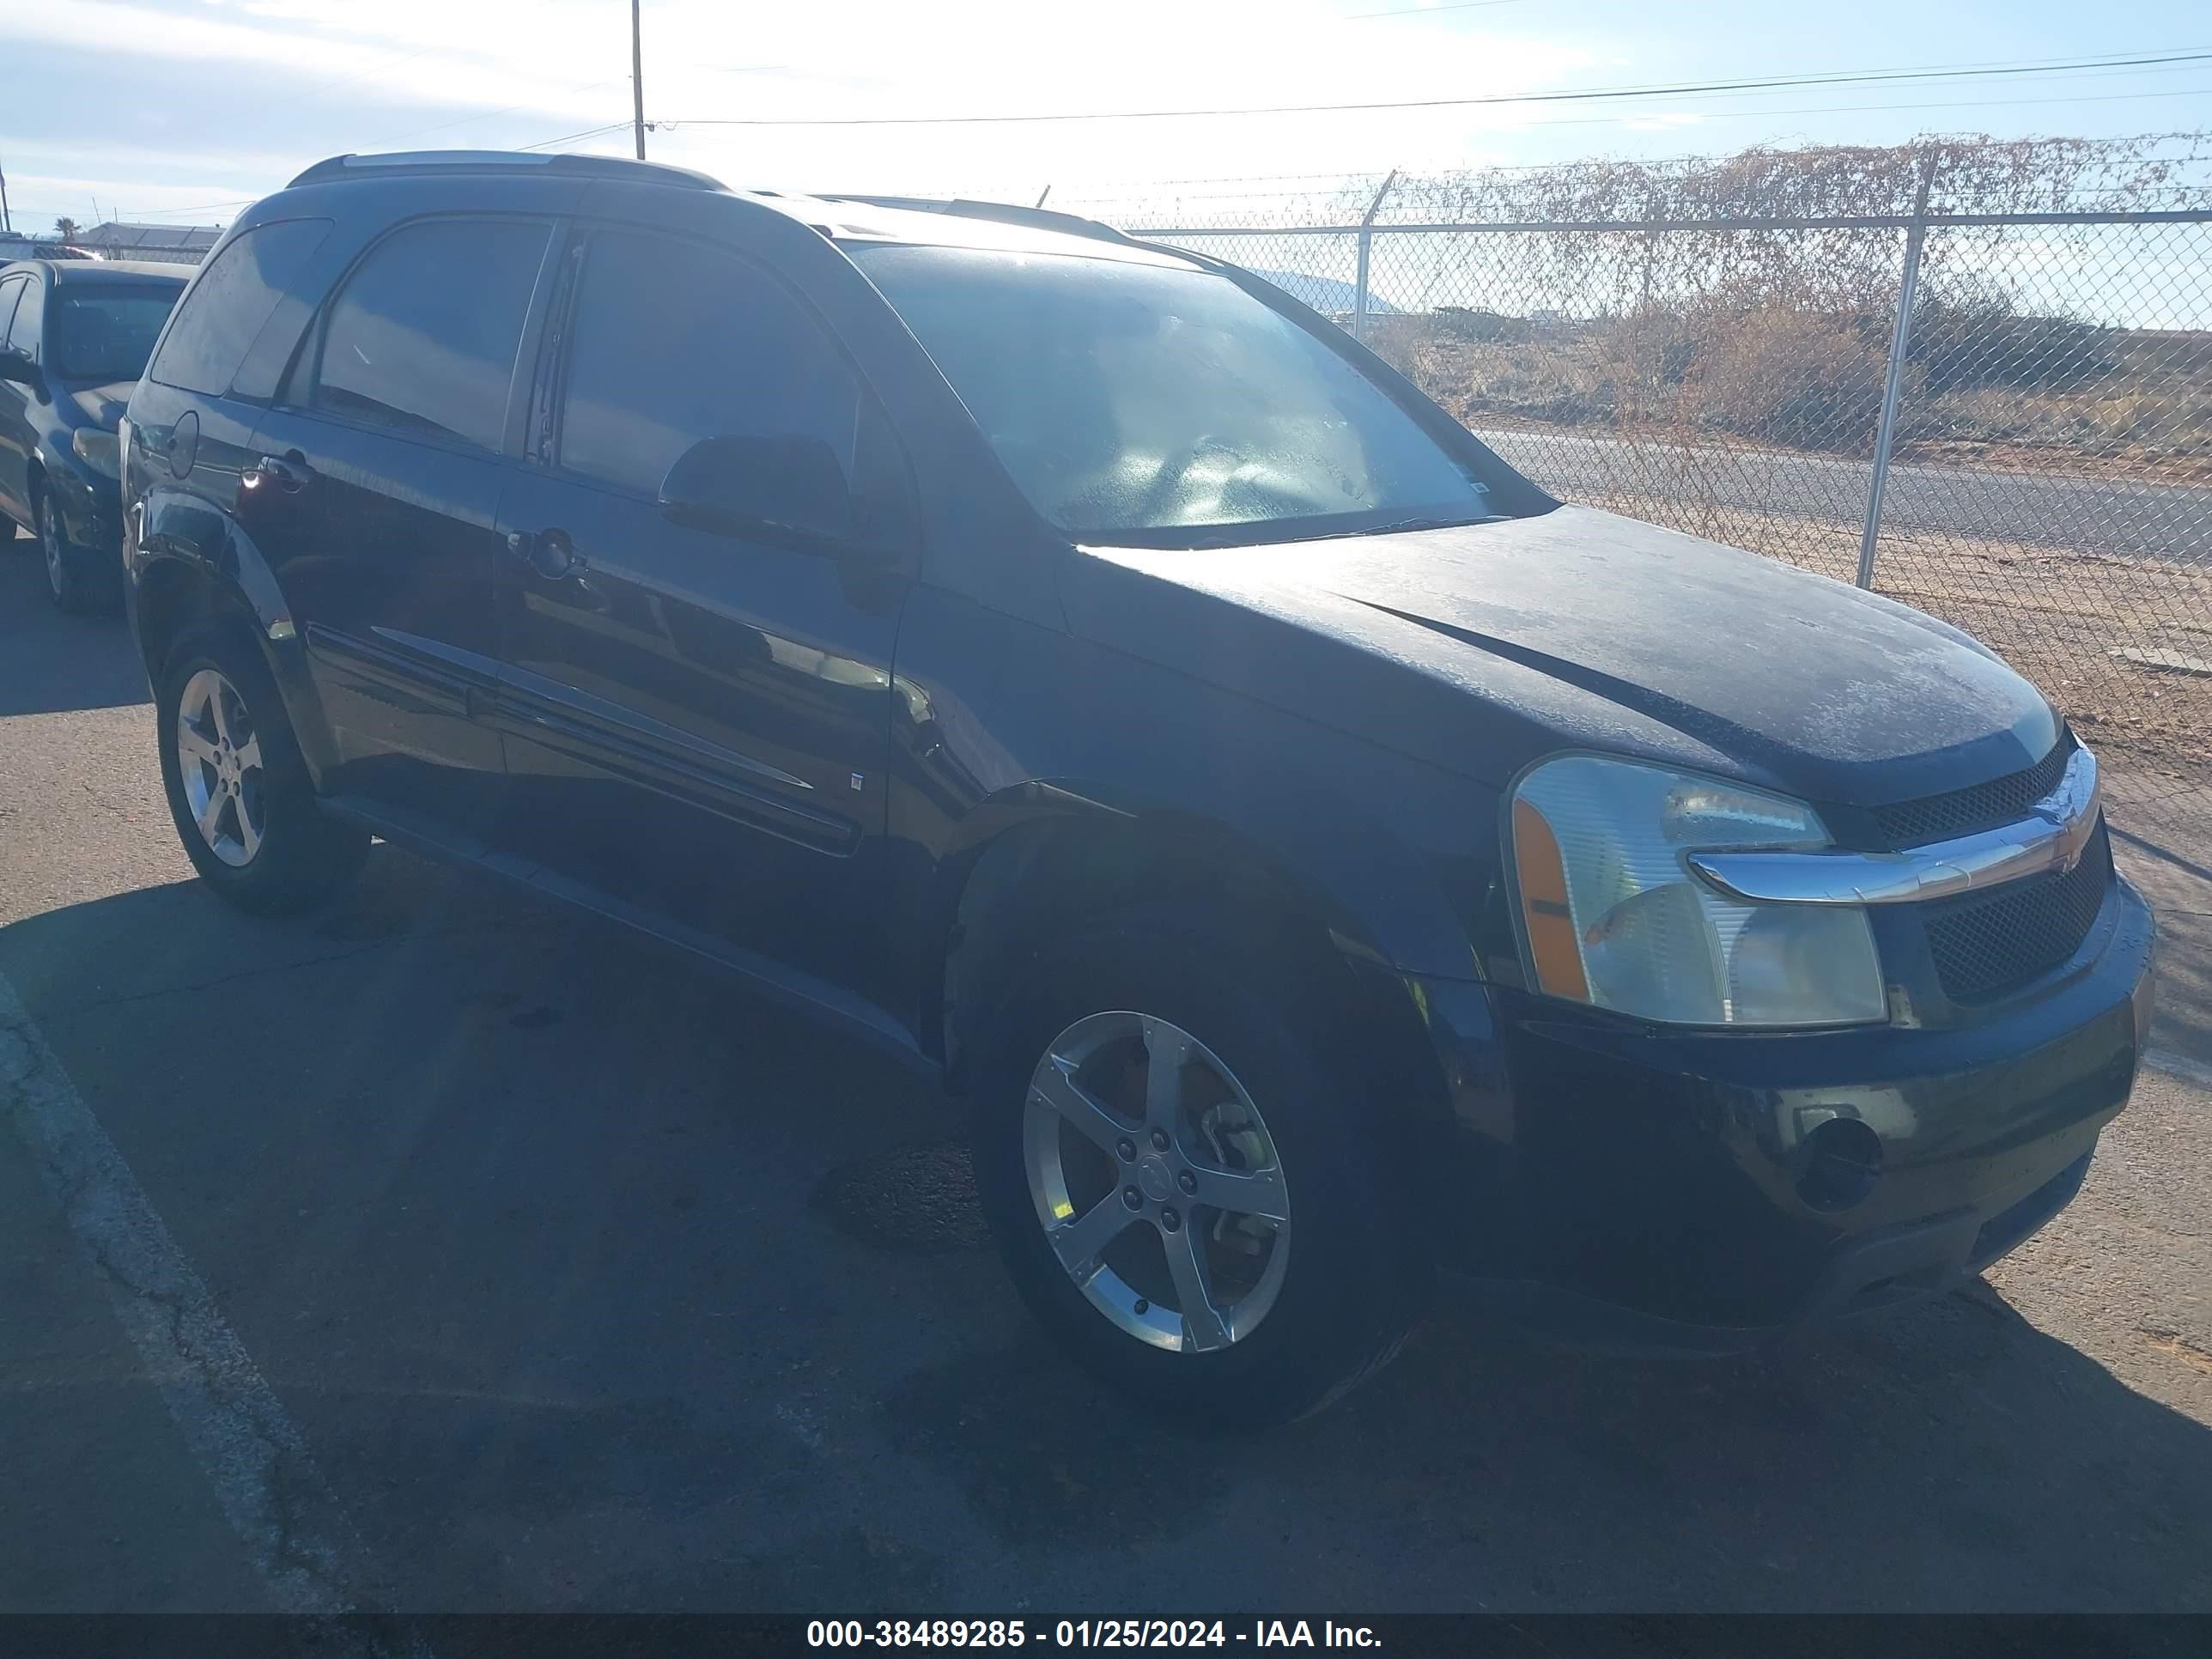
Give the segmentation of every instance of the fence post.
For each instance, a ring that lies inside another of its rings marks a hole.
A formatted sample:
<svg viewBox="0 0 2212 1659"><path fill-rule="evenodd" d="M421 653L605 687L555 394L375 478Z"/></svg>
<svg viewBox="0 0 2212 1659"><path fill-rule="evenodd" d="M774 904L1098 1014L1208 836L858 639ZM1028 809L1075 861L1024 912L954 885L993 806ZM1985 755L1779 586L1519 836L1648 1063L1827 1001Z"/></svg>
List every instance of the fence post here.
<svg viewBox="0 0 2212 1659"><path fill-rule="evenodd" d="M1888 358L1875 442L1868 504L1856 575L1856 586L1870 589L1902 381L1911 341L1911 319L1926 230L1927 206L1939 156L1932 151L1923 163L1906 240L1897 313Z"/></svg>
<svg viewBox="0 0 2212 1659"><path fill-rule="evenodd" d="M1358 240L1356 284L1352 331L1355 338L1365 339L1369 305L1369 280L1372 226L1376 216L1395 184L1396 170L1392 168L1371 202L1362 220Z"/></svg>

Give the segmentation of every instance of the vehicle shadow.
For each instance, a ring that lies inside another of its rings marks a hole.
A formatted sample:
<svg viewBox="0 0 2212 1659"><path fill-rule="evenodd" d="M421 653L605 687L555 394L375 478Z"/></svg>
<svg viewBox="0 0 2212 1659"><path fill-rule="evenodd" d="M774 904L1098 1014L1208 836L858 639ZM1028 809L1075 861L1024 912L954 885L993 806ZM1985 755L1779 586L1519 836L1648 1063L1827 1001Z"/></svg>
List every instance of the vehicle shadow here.
<svg viewBox="0 0 2212 1659"><path fill-rule="evenodd" d="M145 677L119 613L64 615L50 601L39 544L27 536L0 541L0 717L137 704L150 700ZM0 520L0 533L9 527Z"/></svg>
<svg viewBox="0 0 2212 1659"><path fill-rule="evenodd" d="M1735 1362L1627 1360L1559 1348L1447 1303L1391 1369L1324 1415L1273 1435L1224 1439L1186 1435L1124 1407L1060 1359L1029 1326L981 1242L954 1119L929 1085L661 951L379 848L358 890L324 916L280 925L238 917L188 882L63 908L0 929L0 967L301 1431L406 1607L428 1608L793 1609L860 1615L1587 1609L2212 1610L2212 1431L2135 1390L1983 1288ZM0 1348L0 1431L38 1435L40 1390Z"/></svg>

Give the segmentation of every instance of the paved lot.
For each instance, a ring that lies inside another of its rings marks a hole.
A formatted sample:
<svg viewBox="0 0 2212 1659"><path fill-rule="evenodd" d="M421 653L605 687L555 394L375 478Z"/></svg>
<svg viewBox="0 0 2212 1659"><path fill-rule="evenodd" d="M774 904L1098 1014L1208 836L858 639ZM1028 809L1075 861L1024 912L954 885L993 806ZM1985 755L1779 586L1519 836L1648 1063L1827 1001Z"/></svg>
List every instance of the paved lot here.
<svg viewBox="0 0 2212 1659"><path fill-rule="evenodd" d="M1449 1307L1383 1377L1323 1419L1250 1443L1182 1438L1120 1409L1041 1346L981 1247L944 1104L872 1054L784 1018L659 950L379 849L356 895L312 921L261 924L228 912L191 883L155 791L149 712L118 623L53 616L25 544L0 550L0 975L21 1009L0 1029L0 1609L263 1608L360 1595L411 1610L600 1608L1143 1613L1580 1608L2212 1608L2212 1089L2148 1073L2074 1209L1977 1290L1753 1363L1636 1363L1561 1351ZM2160 1035L2182 1069L2212 1060L2200 977ZM2212 914L2212 886L2157 863L2170 906Z"/></svg>

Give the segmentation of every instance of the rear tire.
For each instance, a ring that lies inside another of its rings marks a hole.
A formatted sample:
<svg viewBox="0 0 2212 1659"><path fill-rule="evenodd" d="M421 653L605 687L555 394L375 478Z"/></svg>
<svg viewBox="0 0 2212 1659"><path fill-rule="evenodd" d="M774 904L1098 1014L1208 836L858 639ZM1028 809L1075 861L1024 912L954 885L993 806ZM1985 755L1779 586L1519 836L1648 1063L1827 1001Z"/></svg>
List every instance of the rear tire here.
<svg viewBox="0 0 2212 1659"><path fill-rule="evenodd" d="M1164 907L1110 918L1039 953L992 1024L978 1054L974 1164L983 1207L1011 1275L1030 1309L1075 1359L1120 1390L1161 1412L1215 1429L1258 1431L1316 1412L1387 1363L1424 1307L1429 1271L1400 1192L1407 1175L1392 1110L1367 1083L1325 969L1304 975L1275 953L1229 945L1227 927ZM1182 1055L1174 1089L1183 1130L1154 1139L1162 1121L1151 1079L1151 1053ZM1197 1276L1176 1255L1178 1244L1200 1254ZM1206 1292L1194 1320L1186 1286ZM1262 1202L1254 1179L1278 1183ZM1061 1078L1078 1086L1050 1102ZM1192 1103L1217 1102L1194 1120Z"/></svg>
<svg viewBox="0 0 2212 1659"><path fill-rule="evenodd" d="M365 857L370 836L319 811L275 680L254 646L231 629L208 628L190 632L174 647L161 675L156 706L160 759L165 790L179 837L198 872L226 901L251 914L274 916L300 914L323 903L356 876Z"/></svg>

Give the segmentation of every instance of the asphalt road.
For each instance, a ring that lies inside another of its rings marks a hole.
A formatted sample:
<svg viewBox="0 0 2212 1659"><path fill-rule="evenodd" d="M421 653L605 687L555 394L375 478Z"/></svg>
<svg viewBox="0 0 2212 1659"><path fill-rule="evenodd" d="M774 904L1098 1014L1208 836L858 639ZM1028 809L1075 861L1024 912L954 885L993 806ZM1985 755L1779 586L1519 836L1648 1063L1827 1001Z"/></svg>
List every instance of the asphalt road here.
<svg viewBox="0 0 2212 1659"><path fill-rule="evenodd" d="M1449 1303L1392 1370L1322 1419L1254 1441L1191 1439L1125 1411L1040 1343L981 1244L953 1122L941 1102L866 1051L790 1019L658 949L379 848L357 892L324 916L279 925L230 914L191 881L157 796L149 711L118 623L51 614L26 544L0 550L0 1609L153 1610L329 1606L333 1596L403 1609L775 1609L901 1615L1601 1609L2212 1609L2212 1090L2148 1072L2073 1209L1978 1288L1753 1362L1636 1362L1558 1349ZM2163 1042L2204 1036L2202 1018L2166 1026Z"/></svg>
<svg viewBox="0 0 2212 1659"><path fill-rule="evenodd" d="M1990 468L1892 464L1885 487L1884 524L1887 534L1947 535L2196 565L2212 564L2212 487L2157 483L2132 479L2089 480ZM1594 500L1626 494L1668 500L1713 501L1724 508L1861 525L1864 520L1870 471L1869 462L1786 452L1711 446L1640 445L1624 438L1578 434L1560 428L1474 427L1474 432L1506 459L1555 493Z"/></svg>

